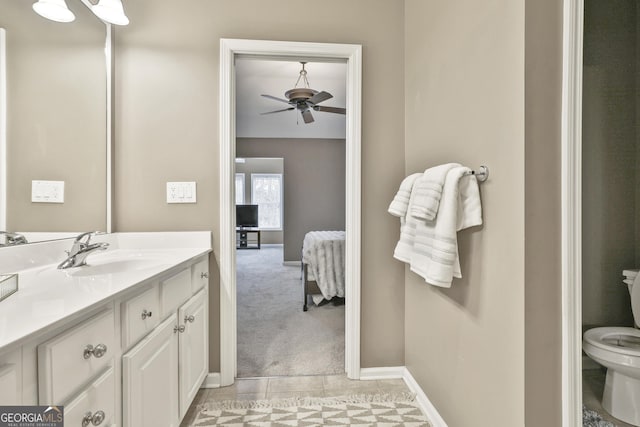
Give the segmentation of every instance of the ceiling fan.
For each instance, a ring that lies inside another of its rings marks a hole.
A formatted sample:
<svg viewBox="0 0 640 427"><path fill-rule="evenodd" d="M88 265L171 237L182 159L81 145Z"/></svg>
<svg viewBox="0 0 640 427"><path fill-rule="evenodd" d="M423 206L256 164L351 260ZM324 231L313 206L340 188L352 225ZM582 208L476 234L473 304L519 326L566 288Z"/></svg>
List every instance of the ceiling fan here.
<svg viewBox="0 0 640 427"><path fill-rule="evenodd" d="M282 109L261 113L261 115L271 114L286 111L299 110L305 123L315 122L311 111L327 112L346 115L346 109L337 107L323 106L317 104L328 100L334 96L325 91L317 91L310 88L305 67L306 62L300 62L302 66L294 88L285 92L286 99L279 98L274 96L263 94L261 96L281 102L288 103L290 107ZM302 80L302 87L298 86Z"/></svg>

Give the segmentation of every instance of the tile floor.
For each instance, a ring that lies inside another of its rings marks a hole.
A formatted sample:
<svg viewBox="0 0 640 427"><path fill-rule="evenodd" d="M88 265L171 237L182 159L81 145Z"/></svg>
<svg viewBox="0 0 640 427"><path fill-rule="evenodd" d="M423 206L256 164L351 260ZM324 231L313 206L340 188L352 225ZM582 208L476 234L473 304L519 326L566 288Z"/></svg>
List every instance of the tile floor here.
<svg viewBox="0 0 640 427"><path fill-rule="evenodd" d="M589 409L597 411L602 417L604 419L612 423L618 427L635 427L630 424L626 423L615 418L609 414L602 408L601 401L602 395L604 388L606 372L602 367L597 369L587 369L583 370L583 404Z"/></svg>
<svg viewBox="0 0 640 427"><path fill-rule="evenodd" d="M222 400L250 400L279 399L297 397L328 397L369 393L389 393L410 392L402 379L378 380L370 380L362 381L349 379L344 375L328 375L326 376L304 376L237 379L232 386L210 389L200 389L181 424L181 427L188 427L195 419L197 413L196 409L197 405L211 401Z"/></svg>

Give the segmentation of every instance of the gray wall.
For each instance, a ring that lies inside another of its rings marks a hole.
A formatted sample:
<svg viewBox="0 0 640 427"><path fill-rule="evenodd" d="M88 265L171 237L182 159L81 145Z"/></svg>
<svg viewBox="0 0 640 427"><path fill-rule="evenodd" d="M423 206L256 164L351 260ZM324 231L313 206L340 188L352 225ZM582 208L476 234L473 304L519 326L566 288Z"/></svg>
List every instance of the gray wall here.
<svg viewBox="0 0 640 427"><path fill-rule="evenodd" d="M562 347L561 326L561 185L560 163L561 157L562 33L562 0L528 0L525 6L525 259L525 425L562 426L561 363Z"/></svg>
<svg viewBox="0 0 640 427"><path fill-rule="evenodd" d="M251 204L251 173L273 173L284 174L283 158L244 158L245 162L241 163L235 162L236 173L245 173L245 184L244 193L245 197L244 204ZM266 230L261 230L261 244L283 244L283 230L276 231ZM286 204L286 199L282 202ZM286 228L286 223L282 225ZM283 181L285 179L283 175Z"/></svg>
<svg viewBox="0 0 640 427"><path fill-rule="evenodd" d="M404 366L404 290L403 267L390 257L398 235L397 222L385 211L404 174L404 32L404 3L400 1L376 0L330 0L304 4L304 14L314 19L300 19L300 2L293 0L261 0L166 2L139 0L125 3L131 26L116 28L115 113L115 193L114 226L116 231L211 230L215 239L211 265L210 371L219 373L219 317L215 315L219 302L219 271L217 266L219 226L219 148L218 144L219 58L219 38L238 38L362 44L363 48L362 187L362 259L361 366ZM168 180L198 182L198 204L166 205L165 184Z"/></svg>
<svg viewBox="0 0 640 427"><path fill-rule="evenodd" d="M284 261L299 261L302 242L306 233L313 230L345 230L345 141L329 139L282 139L260 138L238 138L236 142L236 152L238 157L284 157Z"/></svg>
<svg viewBox="0 0 640 427"><path fill-rule="evenodd" d="M74 8L76 21L66 24L52 22L34 13L30 3L11 0L0 0L0 28L6 28L7 50L7 203L7 228L16 231L63 231L106 230L106 106L105 27L88 9L79 3ZM65 204L31 203L31 180L52 180L65 182Z"/></svg>
<svg viewBox="0 0 640 427"><path fill-rule="evenodd" d="M606 325L633 325L629 293L622 281L622 269L637 268L636 232L638 221L636 206L638 146L636 102L638 94L636 86L638 70L637 51L637 3L632 0L615 0L604 3L596 0L586 0L585 5L584 71L583 76L583 317L583 326Z"/></svg>
<svg viewBox="0 0 640 427"><path fill-rule="evenodd" d="M481 186L484 225L458 233L459 251L463 278L455 281L450 289L433 287L407 269L405 276L405 355L406 365L449 426L524 426L525 385L524 334L525 185L524 90L525 2L515 0L427 2L420 0L406 0L405 5L405 147L406 175L437 164L454 161L476 168L484 163L489 166L492 175Z"/></svg>

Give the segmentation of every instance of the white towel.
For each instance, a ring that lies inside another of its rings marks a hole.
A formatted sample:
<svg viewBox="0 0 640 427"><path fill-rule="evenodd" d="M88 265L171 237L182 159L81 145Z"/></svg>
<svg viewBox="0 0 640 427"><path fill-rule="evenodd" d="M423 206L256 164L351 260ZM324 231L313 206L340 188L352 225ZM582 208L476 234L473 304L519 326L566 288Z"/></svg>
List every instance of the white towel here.
<svg viewBox="0 0 640 427"><path fill-rule="evenodd" d="M637 269L626 269L628 270L623 270L623 276L628 277L634 277L637 275L638 275L639 270Z"/></svg>
<svg viewBox="0 0 640 427"><path fill-rule="evenodd" d="M456 232L473 226L482 225L482 209L478 183L475 175L469 174L470 168L464 168L466 171L460 179L458 185L458 202L457 221Z"/></svg>
<svg viewBox="0 0 640 427"><path fill-rule="evenodd" d="M412 191L416 179L422 176L422 173L414 173L414 174L407 176L400 185L399 189L391 203L388 209L388 212L393 215L401 218L405 216L407 212Z"/></svg>
<svg viewBox="0 0 640 427"><path fill-rule="evenodd" d="M452 169L461 165L457 163L449 163L427 169L422 176L414 185L413 190L416 194L414 202L411 208L410 214L417 219L432 221L436 218L444 184L447 173Z"/></svg>
<svg viewBox="0 0 640 427"><path fill-rule="evenodd" d="M482 225L481 206L477 181L474 175L467 175L471 170L466 167L456 167L447 173L442 193L438 215L435 221L428 221L416 220L408 215L405 226L413 228L414 240L410 258L410 264L411 270L418 274L431 284L443 287L450 287L454 277L462 277L459 264L457 241L457 231L476 225Z"/></svg>
<svg viewBox="0 0 640 427"><path fill-rule="evenodd" d="M394 250L394 258L395 258L406 263L410 263L413 250L416 226L418 220L410 215L400 216L400 238ZM411 192L407 210L408 211L411 207L415 198L415 193Z"/></svg>
<svg viewBox="0 0 640 427"><path fill-rule="evenodd" d="M623 282L624 283L628 285L633 285L635 280L635 278L627 278L629 279L624 279Z"/></svg>

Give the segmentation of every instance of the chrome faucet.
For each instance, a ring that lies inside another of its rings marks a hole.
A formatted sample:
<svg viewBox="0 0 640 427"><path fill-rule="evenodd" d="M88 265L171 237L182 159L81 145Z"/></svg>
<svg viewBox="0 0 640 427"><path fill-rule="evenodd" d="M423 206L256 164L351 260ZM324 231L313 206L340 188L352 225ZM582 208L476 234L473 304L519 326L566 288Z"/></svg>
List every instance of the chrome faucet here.
<svg viewBox="0 0 640 427"><path fill-rule="evenodd" d="M68 255L67 259L62 262L58 267L58 269L64 269L72 267L77 267L86 265L86 259L89 254L99 250L106 250L110 243L102 242L90 244L91 236L104 233L97 231L95 232L88 232L78 235L74 241L70 251L66 251Z"/></svg>
<svg viewBox="0 0 640 427"><path fill-rule="evenodd" d="M4 231L0 231L0 235L4 235L5 239L4 238L4 243L0 243L0 247L7 246L11 246L28 243L27 239L21 234L13 232Z"/></svg>

